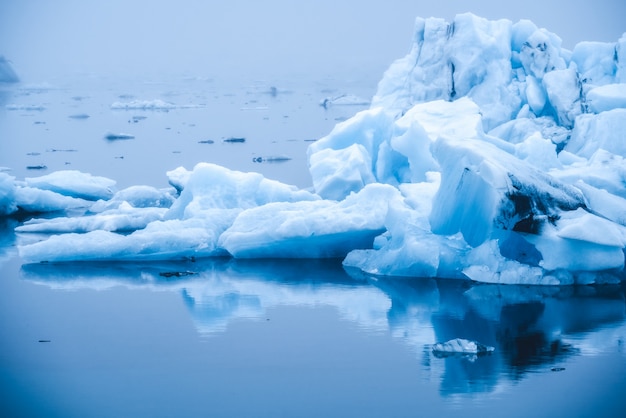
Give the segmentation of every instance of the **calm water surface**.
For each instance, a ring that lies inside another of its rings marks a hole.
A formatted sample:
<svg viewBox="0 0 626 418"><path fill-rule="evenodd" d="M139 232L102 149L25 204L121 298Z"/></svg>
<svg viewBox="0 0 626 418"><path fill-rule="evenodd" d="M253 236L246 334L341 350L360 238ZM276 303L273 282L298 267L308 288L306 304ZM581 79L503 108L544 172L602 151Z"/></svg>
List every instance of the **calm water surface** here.
<svg viewBox="0 0 626 418"><path fill-rule="evenodd" d="M36 417L325 416L395 417L426 416L622 416L626 408L626 286L542 287L479 285L453 280L367 278L342 268L340 261L244 261L221 259L182 263L107 263L23 264L15 246L25 238L12 233L18 221L4 218L0 225L0 416ZM268 177L303 187L310 187L305 154L309 141L327 134L336 123L364 107L345 106L325 109L318 105L324 97L348 93L367 96L374 92L346 82L290 83L255 82L232 86L195 79L167 83L88 81L71 84L5 88L0 96L0 163L19 179L62 169L76 169L117 179L119 188L139 184L167 187L166 171L182 165L189 169L199 161L211 161L234 169L260 172ZM496 347L492 355L437 357L431 352L432 343L463 337ZM111 103L158 99L184 106L167 111L111 110ZM254 158L280 155L292 158L282 163L256 163ZM104 140L106 132L133 134L135 139L120 141ZM246 137L245 143L223 143L228 137ZM27 169L28 165L46 165L46 170ZM85 113L89 118L68 117Z"/></svg>

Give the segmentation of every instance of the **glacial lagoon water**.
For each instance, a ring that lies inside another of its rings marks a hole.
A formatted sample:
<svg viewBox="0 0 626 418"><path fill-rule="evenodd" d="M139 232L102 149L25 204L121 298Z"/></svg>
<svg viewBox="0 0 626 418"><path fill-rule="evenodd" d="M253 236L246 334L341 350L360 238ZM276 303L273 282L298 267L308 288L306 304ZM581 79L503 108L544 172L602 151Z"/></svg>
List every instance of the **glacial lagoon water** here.
<svg viewBox="0 0 626 418"><path fill-rule="evenodd" d="M626 286L543 287L482 285L456 280L371 278L343 269L340 260L303 261L214 259L191 262L24 264L17 254L16 244L39 237L13 233L19 219L0 219L0 411L2 416L91 417L136 416L304 416L623 416L626 405ZM214 162L236 170L261 172L267 177L305 188L311 184L306 165L306 146L364 106L319 106L323 98L351 94L365 98L373 94L374 84L333 80L310 82L263 80L240 84L193 78L164 81L88 79L68 83L4 86L0 94L0 165L18 180L64 169L75 169L115 179L119 188L140 184L167 188L165 172L182 165L190 169L199 161ZM494 353L482 356L437 356L430 350L434 343L462 337L495 347ZM166 109L112 110L111 104L159 100L173 105ZM108 133L132 135L132 139L106 140ZM244 142L223 141L230 138L245 138Z"/></svg>

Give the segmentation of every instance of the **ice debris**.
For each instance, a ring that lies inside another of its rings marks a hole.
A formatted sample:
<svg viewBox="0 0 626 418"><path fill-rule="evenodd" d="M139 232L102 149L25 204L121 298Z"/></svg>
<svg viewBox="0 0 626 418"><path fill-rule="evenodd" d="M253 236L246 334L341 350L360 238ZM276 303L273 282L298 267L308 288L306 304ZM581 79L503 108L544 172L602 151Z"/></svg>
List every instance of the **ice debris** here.
<svg viewBox="0 0 626 418"><path fill-rule="evenodd" d="M432 349L433 353L436 355L442 356L458 354L465 354L476 355L487 354L492 352L496 349L491 346L487 346L478 342L459 338L456 338L443 343L439 343L433 344Z"/></svg>

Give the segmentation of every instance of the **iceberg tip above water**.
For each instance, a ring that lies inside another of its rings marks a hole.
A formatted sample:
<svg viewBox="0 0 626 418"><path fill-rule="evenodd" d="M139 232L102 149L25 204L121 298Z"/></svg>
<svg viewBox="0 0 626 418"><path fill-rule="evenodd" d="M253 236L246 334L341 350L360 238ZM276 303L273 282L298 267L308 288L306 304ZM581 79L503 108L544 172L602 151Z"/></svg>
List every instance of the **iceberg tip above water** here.
<svg viewBox="0 0 626 418"><path fill-rule="evenodd" d="M0 172L0 214L82 209L82 215L28 221L16 229L20 232L66 233L43 241L19 245L20 256L29 261L177 259L228 255L239 258L342 258L344 266L377 276L453 277L493 283L558 285L618 282L624 278L626 234L626 35L614 43L582 42L571 51L562 48L560 37L527 21L487 20L471 14L460 14L451 23L439 18L417 19L413 45L406 56L395 61L384 74L369 108L336 125L330 133L309 146L307 156L314 189L308 191L270 180L257 173L243 173L203 162L191 170L180 168L167 172L171 188L162 190L138 188L117 192L114 181L76 172L60 172L22 182ZM162 102L114 104L113 108L163 109Z"/></svg>

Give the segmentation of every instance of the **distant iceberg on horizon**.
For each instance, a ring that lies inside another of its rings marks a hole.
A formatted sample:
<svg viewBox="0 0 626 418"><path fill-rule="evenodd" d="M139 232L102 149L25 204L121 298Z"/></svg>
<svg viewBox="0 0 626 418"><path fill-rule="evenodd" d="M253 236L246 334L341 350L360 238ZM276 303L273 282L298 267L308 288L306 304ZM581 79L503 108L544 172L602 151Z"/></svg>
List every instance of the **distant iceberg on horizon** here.
<svg viewBox="0 0 626 418"><path fill-rule="evenodd" d="M580 42L571 52L561 47L561 38L527 21L487 20L468 13L457 15L451 23L438 18L418 19L410 53L391 64L380 82L370 108L337 125L328 135L309 145L307 157L314 190L301 190L254 173L243 173L203 162L191 170L180 167L167 173L172 189L159 190L143 186L117 191L110 180L67 171L20 182L0 172L0 213L9 214L19 211L42 212L83 207L80 217L29 220L15 229L19 232L63 233L38 242L19 245L19 253L26 262L89 260L145 260L227 256L239 258L342 258L345 268L371 275L457 278L490 283L548 285L615 283L625 279L626 230L626 33L616 43ZM79 177L83 184L70 184Z"/></svg>
<svg viewBox="0 0 626 418"><path fill-rule="evenodd" d="M0 83L12 83L19 82L19 78L17 74L11 65L10 61L9 61L2 55L0 55Z"/></svg>

